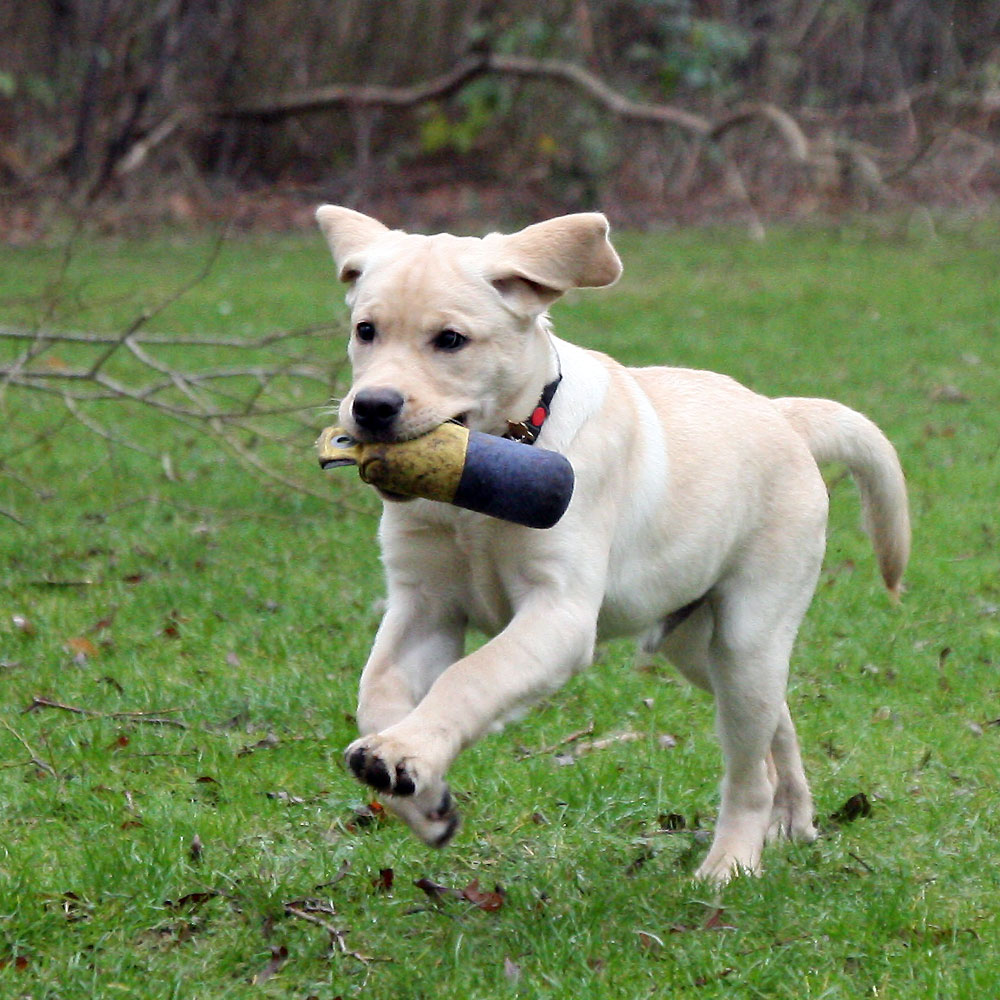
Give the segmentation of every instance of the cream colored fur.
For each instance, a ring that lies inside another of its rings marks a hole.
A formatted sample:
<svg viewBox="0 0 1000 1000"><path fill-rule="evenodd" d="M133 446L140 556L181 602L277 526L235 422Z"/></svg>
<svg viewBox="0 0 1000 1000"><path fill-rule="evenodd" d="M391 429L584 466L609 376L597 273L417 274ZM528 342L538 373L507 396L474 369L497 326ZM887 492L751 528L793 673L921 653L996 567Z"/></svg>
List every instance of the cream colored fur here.
<svg viewBox="0 0 1000 1000"><path fill-rule="evenodd" d="M874 424L850 409L825 399L766 399L721 374L664 367L632 369L553 337L545 309L569 288L611 284L622 270L601 214L578 214L483 239L403 234L349 209L324 205L316 214L348 291L353 325L374 324L370 343L354 334L349 351L355 379L340 408L341 424L363 438L352 408L358 392L392 390L404 399L390 436L412 438L453 417L494 435L531 412L545 385L561 370L563 378L536 446L562 452L576 469L576 489L566 516L548 531L525 528L430 501L386 502L380 530L389 604L361 679L357 716L361 737L346 750L351 769L386 795L386 803L428 844L446 843L458 821L444 777L458 753L590 664L597 640L631 633L670 658L691 681L714 695L725 767L715 838L697 874L720 883L739 871L758 872L764 841L779 836L814 838L812 803L785 697L789 657L799 624L811 600L824 553L828 498L817 462L843 460L855 476L881 571L892 594L897 594L910 547L906 491L896 452ZM460 349L442 350L434 338L447 328L470 338ZM493 638L464 656L464 635L472 625ZM701 599L695 611L674 629L665 627L671 613Z"/></svg>

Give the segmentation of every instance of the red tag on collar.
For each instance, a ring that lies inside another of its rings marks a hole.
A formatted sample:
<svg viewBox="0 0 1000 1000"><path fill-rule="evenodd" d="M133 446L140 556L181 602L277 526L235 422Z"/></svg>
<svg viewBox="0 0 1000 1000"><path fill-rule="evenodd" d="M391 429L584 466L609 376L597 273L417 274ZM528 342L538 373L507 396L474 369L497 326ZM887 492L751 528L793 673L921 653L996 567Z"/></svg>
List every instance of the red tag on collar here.
<svg viewBox="0 0 1000 1000"><path fill-rule="evenodd" d="M540 428L545 421L548 415L548 410L542 406L537 406L529 419L530 423L533 427Z"/></svg>

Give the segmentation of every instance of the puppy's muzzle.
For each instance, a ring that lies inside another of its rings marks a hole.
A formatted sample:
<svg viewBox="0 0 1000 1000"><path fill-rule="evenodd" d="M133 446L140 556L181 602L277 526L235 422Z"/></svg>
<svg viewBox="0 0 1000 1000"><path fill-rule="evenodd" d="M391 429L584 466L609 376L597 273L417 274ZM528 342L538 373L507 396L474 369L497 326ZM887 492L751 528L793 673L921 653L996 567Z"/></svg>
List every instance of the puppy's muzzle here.
<svg viewBox="0 0 1000 1000"><path fill-rule="evenodd" d="M353 400L351 414L359 429L365 433L375 435L385 435L391 430L404 406L404 397L394 389L385 386L360 390Z"/></svg>

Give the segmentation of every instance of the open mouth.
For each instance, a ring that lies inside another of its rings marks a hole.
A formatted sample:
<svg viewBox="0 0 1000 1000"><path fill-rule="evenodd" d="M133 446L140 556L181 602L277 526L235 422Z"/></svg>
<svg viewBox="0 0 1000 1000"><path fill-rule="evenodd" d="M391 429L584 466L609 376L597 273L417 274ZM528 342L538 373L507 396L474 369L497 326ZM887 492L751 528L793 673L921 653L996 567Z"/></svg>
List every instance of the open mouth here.
<svg viewBox="0 0 1000 1000"><path fill-rule="evenodd" d="M448 422L457 424L464 427L468 427L469 412L463 412L450 419Z"/></svg>

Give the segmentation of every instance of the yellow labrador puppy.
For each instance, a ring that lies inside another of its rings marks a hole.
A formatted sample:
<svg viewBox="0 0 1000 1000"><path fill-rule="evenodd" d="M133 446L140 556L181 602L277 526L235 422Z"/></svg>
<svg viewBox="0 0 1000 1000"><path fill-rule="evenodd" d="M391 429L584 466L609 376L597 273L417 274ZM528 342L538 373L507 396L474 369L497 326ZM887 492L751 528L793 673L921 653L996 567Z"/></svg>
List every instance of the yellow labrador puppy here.
<svg viewBox="0 0 1000 1000"><path fill-rule="evenodd" d="M897 596L910 545L906 488L895 450L873 423L853 410L827 399L766 399L721 374L665 367L633 369L553 337L546 309L570 288L612 285L622 272L603 214L574 214L485 239L406 234L344 207L322 206L317 213L351 306L353 384L340 405L340 423L360 440L405 440L452 420L496 436L533 415L538 447L561 452L573 464L577 484L565 517L548 531L523 527L425 499L401 503L386 496L380 531L389 602L361 680L357 718L362 737L346 748L347 763L427 844L442 846L459 823L445 777L459 752L514 717L590 663L598 639L635 633L648 651L661 651L694 683L714 694L725 768L714 841L697 875L720 883L739 871L758 872L764 842L779 836L813 839L813 807L785 694L790 651L815 587L824 553L828 500L817 462L844 461L858 483L866 521L885 584ZM493 637L482 647L464 656L464 635L470 625Z"/></svg>

